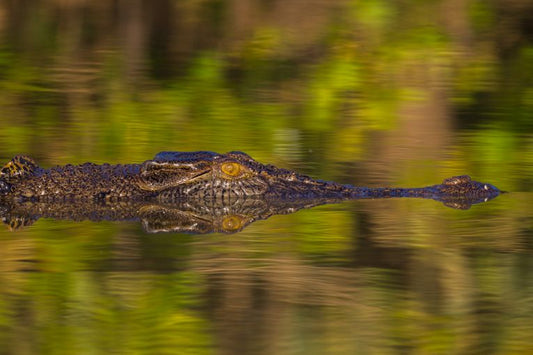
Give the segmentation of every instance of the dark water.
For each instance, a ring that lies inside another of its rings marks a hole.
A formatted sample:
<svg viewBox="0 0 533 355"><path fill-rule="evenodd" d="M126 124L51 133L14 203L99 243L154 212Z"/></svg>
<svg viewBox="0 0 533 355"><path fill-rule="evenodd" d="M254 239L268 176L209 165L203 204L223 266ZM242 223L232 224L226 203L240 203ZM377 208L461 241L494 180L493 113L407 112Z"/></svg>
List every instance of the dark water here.
<svg viewBox="0 0 533 355"><path fill-rule="evenodd" d="M408 199L356 201L320 206L255 222L236 234L147 234L139 221L110 222L68 221L43 218L12 233L7 226L0 230L0 354L164 353L281 354L481 354L528 353L533 351L533 96L533 44L530 1L467 1L447 0L422 3L418 1L224 1L135 1L4 1L0 5L0 157L6 162L15 154L29 154L43 167L84 161L118 163L143 162L163 150L245 151L256 159L323 179L368 186L423 186L439 183L448 176L466 174L511 192L467 210L453 210L436 201Z"/></svg>

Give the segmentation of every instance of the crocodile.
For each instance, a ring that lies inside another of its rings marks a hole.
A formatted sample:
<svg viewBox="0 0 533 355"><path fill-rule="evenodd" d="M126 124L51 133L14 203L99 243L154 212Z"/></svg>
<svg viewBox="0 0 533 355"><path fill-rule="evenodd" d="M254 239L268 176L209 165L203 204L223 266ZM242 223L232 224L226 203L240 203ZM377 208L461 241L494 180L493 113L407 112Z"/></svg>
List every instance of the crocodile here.
<svg viewBox="0 0 533 355"><path fill-rule="evenodd" d="M48 218L76 220L140 220L146 232L185 232L199 234L214 232L235 233L256 220L266 219L273 215L293 213L301 209L348 200L405 197L425 198L443 202L446 206L458 209L469 209L471 205L487 201L499 195L501 191L492 185L475 181L466 175L447 178L440 184L418 188L362 187L319 180L289 170L259 163L243 152L231 152L224 154L202 151L198 152L160 152L152 159L139 164L116 165L87 163L80 165L67 165L43 169L27 156L16 156L0 169L0 218L14 230L29 225L41 217Z"/></svg>
<svg viewBox="0 0 533 355"><path fill-rule="evenodd" d="M267 200L292 200L333 199L337 200L406 197L433 199L455 208L467 208L476 203L487 201L499 195L501 190L490 184L474 181L468 175L456 176L446 179L440 184L417 188L362 187L320 180L285 169L260 163L244 153L235 151L222 154L207 151L189 152L164 151L159 153L152 159L139 164L116 165L87 163L80 165L66 165L44 169L38 166L33 159L22 155L16 156L0 170L0 200L44 202L79 201L157 201L165 203L182 200L196 200L229 205L240 199L258 197Z"/></svg>

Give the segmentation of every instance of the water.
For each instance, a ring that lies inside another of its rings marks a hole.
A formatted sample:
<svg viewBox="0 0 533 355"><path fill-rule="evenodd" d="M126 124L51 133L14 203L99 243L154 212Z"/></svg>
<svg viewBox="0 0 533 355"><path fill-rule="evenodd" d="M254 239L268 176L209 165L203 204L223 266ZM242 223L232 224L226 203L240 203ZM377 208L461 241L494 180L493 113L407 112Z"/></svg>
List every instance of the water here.
<svg viewBox="0 0 533 355"><path fill-rule="evenodd" d="M43 167L84 161L118 163L143 162L162 150L243 150L258 160L323 179L366 186L423 186L439 183L448 176L467 174L511 192L467 210L453 210L436 201L411 199L364 200L319 206L254 222L235 234L146 233L140 221L73 221L42 218L15 231L0 227L0 344L4 354L62 353L381 354L408 353L446 354L527 353L533 351L533 239L532 216L533 150L532 47L528 2L504 2L506 13L483 2L314 1L312 6L295 1L249 2L200 1L194 2L33 2L0 3L0 159L7 162L14 154L29 154Z"/></svg>

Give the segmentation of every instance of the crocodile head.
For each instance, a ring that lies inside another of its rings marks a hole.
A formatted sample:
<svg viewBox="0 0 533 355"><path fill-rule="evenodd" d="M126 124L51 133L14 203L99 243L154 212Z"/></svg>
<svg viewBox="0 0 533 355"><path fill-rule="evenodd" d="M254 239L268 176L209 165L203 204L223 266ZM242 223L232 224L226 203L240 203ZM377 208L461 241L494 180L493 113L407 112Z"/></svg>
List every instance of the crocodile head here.
<svg viewBox="0 0 533 355"><path fill-rule="evenodd" d="M224 154L202 151L198 152L161 152L152 159L143 163L138 182L139 187L144 190L157 192L158 196L169 198L184 196L192 196L206 198L231 198L243 196L256 196L268 194L294 194L300 191L307 193L323 183L287 170L259 163L244 153L235 151Z"/></svg>

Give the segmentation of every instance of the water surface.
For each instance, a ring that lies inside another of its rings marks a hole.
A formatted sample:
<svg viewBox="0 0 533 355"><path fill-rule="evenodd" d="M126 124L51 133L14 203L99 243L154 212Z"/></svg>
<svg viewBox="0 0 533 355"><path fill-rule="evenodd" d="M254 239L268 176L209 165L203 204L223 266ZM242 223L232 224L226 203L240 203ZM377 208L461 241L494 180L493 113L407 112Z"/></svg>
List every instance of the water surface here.
<svg viewBox="0 0 533 355"><path fill-rule="evenodd" d="M87 353L358 354L422 353L426 354L525 353L533 351L533 226L532 222L533 180L533 49L528 2L504 1L498 6L481 1L363 1L313 1L313 6L300 1L204 1L188 2L109 2L19 1L0 4L0 160L7 162L14 154L30 154L43 168L63 163L139 163L164 150L245 151L256 159L322 179L367 186L423 186L435 184L450 176L466 174L511 192L467 210L453 210L435 201L408 199L354 201L317 207L255 222L236 234L147 234L138 221L101 222L43 219L13 232L0 227L0 344L5 354L83 354Z"/></svg>

